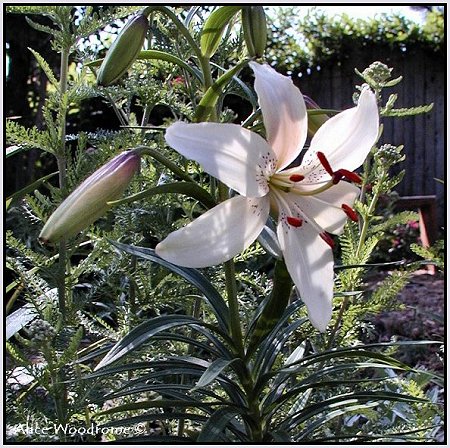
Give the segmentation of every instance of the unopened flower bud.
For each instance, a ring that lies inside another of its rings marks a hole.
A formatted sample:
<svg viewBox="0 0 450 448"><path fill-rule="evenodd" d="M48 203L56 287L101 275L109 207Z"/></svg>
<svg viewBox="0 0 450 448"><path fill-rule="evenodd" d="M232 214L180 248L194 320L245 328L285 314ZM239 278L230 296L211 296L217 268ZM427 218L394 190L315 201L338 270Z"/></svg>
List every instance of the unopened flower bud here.
<svg viewBox="0 0 450 448"><path fill-rule="evenodd" d="M44 320L40 319L35 319L30 325L28 329L29 336L31 341L38 344L42 342L52 340L56 334L55 330L52 325L48 322Z"/></svg>
<svg viewBox="0 0 450 448"><path fill-rule="evenodd" d="M147 16L140 14L130 20L120 33L108 51L101 65L97 75L97 83L103 86L107 86L118 80L128 69L136 59L142 47L148 30L149 24Z"/></svg>
<svg viewBox="0 0 450 448"><path fill-rule="evenodd" d="M317 131L330 117L325 114L308 114L308 134L311 138ZM309 96L303 95L306 107L310 110L321 110L320 106L313 100Z"/></svg>
<svg viewBox="0 0 450 448"><path fill-rule="evenodd" d="M244 37L248 52L251 57L261 57L264 53L267 41L267 26L265 13L263 6L246 6L242 8L242 25Z"/></svg>
<svg viewBox="0 0 450 448"><path fill-rule="evenodd" d="M119 199L129 184L134 174L140 169L140 155L135 149L119 154L95 172L89 177L65 199L50 217L38 237L44 243L57 243L61 238L73 236L91 224L107 212L110 207L107 202Z"/></svg>

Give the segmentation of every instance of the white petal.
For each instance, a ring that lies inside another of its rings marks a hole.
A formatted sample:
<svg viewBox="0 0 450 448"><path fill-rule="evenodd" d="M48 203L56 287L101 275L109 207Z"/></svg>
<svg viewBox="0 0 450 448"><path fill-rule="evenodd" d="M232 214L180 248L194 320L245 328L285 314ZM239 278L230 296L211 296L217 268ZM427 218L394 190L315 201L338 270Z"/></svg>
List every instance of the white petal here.
<svg viewBox="0 0 450 448"><path fill-rule="evenodd" d="M344 181L343 180L329 189L321 193L311 196L302 196L292 193L288 194L289 201L295 203L307 217L314 220L318 225L326 231L335 234L340 234L347 220L347 215L342 209L343 203L351 207L359 194L360 189L354 185ZM308 187L307 185L303 186L301 181L297 188L299 191L317 188L317 186Z"/></svg>
<svg viewBox="0 0 450 448"><path fill-rule="evenodd" d="M244 196L251 197L261 197L268 193L267 179L275 169L276 157L266 141L259 135L234 124L203 123L189 124L182 122L177 122L168 128L165 135L167 143L185 157L195 160L202 165L204 170Z"/></svg>
<svg viewBox="0 0 450 448"><path fill-rule="evenodd" d="M283 252L286 265L302 300L306 305L310 321L319 331L324 332L331 318L332 312L333 282L333 252L327 243L323 241L316 229L310 223L305 221L301 227L293 227L286 222L286 213L291 216L301 217L291 211L284 209L280 215L277 231L280 246Z"/></svg>
<svg viewBox="0 0 450 448"><path fill-rule="evenodd" d="M186 226L172 233L156 246L155 250L157 254L166 260L178 265L197 268L216 265L230 259L246 248L257 238L264 226L269 214L269 200L268 196L260 198L249 199L241 196L236 196L221 203Z"/></svg>
<svg viewBox="0 0 450 448"><path fill-rule="evenodd" d="M249 63L255 74L255 89L258 95L258 100L261 108L268 141L278 158L278 171L290 164L299 154L304 145L307 135L307 114L303 96L300 91L293 83L291 79L278 73L267 64L261 65L254 62Z"/></svg>
<svg viewBox="0 0 450 448"><path fill-rule="evenodd" d="M302 168L311 173L316 170L315 180L329 176L321 167L316 154L319 151L324 153L334 171L342 168L352 171L361 166L377 139L379 128L379 117L375 94L366 87L361 93L357 106L342 112L331 118L322 125L313 137L310 147L302 162Z"/></svg>

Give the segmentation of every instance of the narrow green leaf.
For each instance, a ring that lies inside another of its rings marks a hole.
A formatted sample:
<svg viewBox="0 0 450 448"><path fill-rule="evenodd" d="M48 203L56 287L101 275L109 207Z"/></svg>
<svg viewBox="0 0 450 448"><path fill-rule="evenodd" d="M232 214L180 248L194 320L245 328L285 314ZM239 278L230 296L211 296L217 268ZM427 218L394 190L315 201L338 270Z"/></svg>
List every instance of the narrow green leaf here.
<svg viewBox="0 0 450 448"><path fill-rule="evenodd" d="M101 429L104 428L124 426L122 427L134 425L140 423L147 423L150 421L165 419L175 419L173 420L183 419L201 422L208 420L206 416L193 413L185 412L173 412L165 411L164 413L158 412L145 413L140 415L121 419L116 418L98 427Z"/></svg>
<svg viewBox="0 0 450 448"><path fill-rule="evenodd" d="M269 361L274 361L273 355L278 356L278 349L282 347L283 342L279 345L281 341L286 341L283 338L290 336L288 328L295 328L307 322L308 318L303 318L295 321L291 327L288 327L287 323L289 319L300 307L305 306L301 300L296 300L295 302L287 307L283 315L273 329L266 338L260 345L258 348L257 355L255 361L255 368L259 369L263 363L267 366ZM271 354L270 359L266 359L269 352Z"/></svg>
<svg viewBox="0 0 450 448"><path fill-rule="evenodd" d="M219 98L222 94L225 87L238 72L248 63L248 59L245 59L219 77L217 81L208 89L199 103L197 109L195 116L195 121L200 122L207 121L213 110Z"/></svg>
<svg viewBox="0 0 450 448"><path fill-rule="evenodd" d="M219 409L212 414L203 428L196 441L198 443L211 442L215 442L220 440L220 435L224 430L236 416L240 414L240 410L230 407L225 407L220 409Z"/></svg>
<svg viewBox="0 0 450 448"><path fill-rule="evenodd" d="M341 409L334 410L329 412L324 416L307 425L306 429L300 432L296 437L296 442L303 439L314 432L317 429L323 427L326 423L335 418L346 414L346 413L358 411L359 412L378 406L380 402L376 402L364 404L359 404L345 407Z"/></svg>
<svg viewBox="0 0 450 448"><path fill-rule="evenodd" d="M206 58L210 58L216 51L220 43L225 28L233 17L242 7L237 6L221 6L212 13L210 15L205 22L201 33L200 46L202 55Z"/></svg>
<svg viewBox="0 0 450 448"><path fill-rule="evenodd" d="M203 402L196 400L189 399L183 400L157 399L153 400L147 400L128 403L121 405L99 412L97 415L109 415L121 412L127 412L135 410L140 410L156 408L185 408L185 407L202 409L207 411L211 411L211 406L223 404L220 402Z"/></svg>
<svg viewBox="0 0 450 448"><path fill-rule="evenodd" d="M291 337L296 329L308 321L307 317L296 320L282 330L277 332L275 337L271 338L270 344L263 344L259 349L257 358L255 361L255 369L257 369L259 379L255 388L256 389L260 388L263 389L266 383L262 376L269 372L287 340Z"/></svg>
<svg viewBox="0 0 450 448"><path fill-rule="evenodd" d="M169 383L162 383L158 381L150 382L151 378L144 374L142 377L131 382L126 383L113 393L108 395L107 398L109 399L128 396L135 394L140 394L144 392L147 394L151 391L155 397L163 397L186 396L192 398L191 384ZM199 396L212 398L224 405L230 405L231 403L221 396L207 389L197 389L195 395ZM166 373L165 380L167 380L167 371ZM150 394L147 396L154 396ZM139 387L139 385L144 387Z"/></svg>
<svg viewBox="0 0 450 448"><path fill-rule="evenodd" d="M42 184L53 177L58 174L58 172L54 172L41 178L37 180L31 184L18 191L14 193L7 199L8 203L7 202L6 210L8 210L10 205L14 204L16 202L28 194L32 192Z"/></svg>
<svg viewBox="0 0 450 448"><path fill-rule="evenodd" d="M165 315L163 316L159 316L142 323L127 334L122 340L115 344L113 348L109 352L96 367L95 370L96 371L116 361L139 347L158 333L162 331L190 324L194 324L207 325L195 318L189 316L173 315Z"/></svg>
<svg viewBox="0 0 450 448"><path fill-rule="evenodd" d="M111 243L120 250L154 262L181 276L196 287L203 293L206 300L212 308L220 326L224 331L228 331L229 310L225 302L221 296L209 281L197 269L183 267L175 265L163 259L156 254L153 249L122 244L117 242L111 241Z"/></svg>
<svg viewBox="0 0 450 448"><path fill-rule="evenodd" d="M155 50L142 50L138 55L137 59L144 60L161 60L172 63L177 65L181 68L189 72L203 84L204 81L201 72L197 69L191 66L183 60L172 54L161 51Z"/></svg>
<svg viewBox="0 0 450 448"><path fill-rule="evenodd" d="M292 443L292 439L289 434L288 432L281 430L276 430L269 433L269 434L272 438L274 442L279 443Z"/></svg>
<svg viewBox="0 0 450 448"><path fill-rule="evenodd" d="M232 77L233 81L237 83L244 93L245 94L244 98L250 102L252 106L252 108L256 110L259 106L258 104L258 100L254 92L246 83L241 80L235 75ZM211 66L218 68L221 72L226 73L227 71L224 67L211 61ZM233 92L236 93L238 92Z"/></svg>
<svg viewBox="0 0 450 448"><path fill-rule="evenodd" d="M183 170L175 163L163 155L159 149L158 150L147 146L139 146L133 149L139 151L143 154L151 156L154 159L159 162L167 168L181 179L188 182L194 183L193 179Z"/></svg>
<svg viewBox="0 0 450 448"><path fill-rule="evenodd" d="M276 234L267 224L258 237L258 241L263 247L266 251L268 253L272 256L277 259L282 259L282 252L280 248Z"/></svg>
<svg viewBox="0 0 450 448"><path fill-rule="evenodd" d="M293 415L291 419L285 420L279 425L280 429L284 430L289 432L316 415L323 413L329 414L337 409L364 404L368 404L372 401L394 401L416 403L425 403L427 400L392 392L382 391L366 391L364 392L354 392L346 394L342 394L309 406L303 409L298 413Z"/></svg>
<svg viewBox="0 0 450 448"><path fill-rule="evenodd" d="M276 325L285 311L292 291L293 283L286 267L284 260L278 259L275 264L273 279L273 288L269 298L262 311L251 333L248 352L252 353L257 346L258 346Z"/></svg>
<svg viewBox="0 0 450 448"><path fill-rule="evenodd" d="M207 209L213 208L216 204L212 196L204 189L195 183L191 182L176 182L172 183L169 183L156 186L119 200L108 202L109 205L115 206L124 204L147 198L155 195L172 193L177 194L182 194L195 199L202 203Z"/></svg>
<svg viewBox="0 0 450 448"><path fill-rule="evenodd" d="M38 314L34 308L31 304L27 304L22 307L18 309L6 317L6 340L8 340L15 334L19 331L35 318Z"/></svg>
<svg viewBox="0 0 450 448"><path fill-rule="evenodd" d="M204 373L196 384L192 389L192 391L202 388L208 385L212 382L231 364L237 360L237 358L229 360L230 359L225 359L219 358L212 362L208 367Z"/></svg>

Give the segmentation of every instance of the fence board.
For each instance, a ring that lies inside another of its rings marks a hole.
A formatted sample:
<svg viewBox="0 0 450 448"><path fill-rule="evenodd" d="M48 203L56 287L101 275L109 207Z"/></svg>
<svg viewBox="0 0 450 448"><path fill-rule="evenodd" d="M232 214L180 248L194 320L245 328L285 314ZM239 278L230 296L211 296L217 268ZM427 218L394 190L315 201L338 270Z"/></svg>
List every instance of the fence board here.
<svg viewBox="0 0 450 448"><path fill-rule="evenodd" d="M355 67L361 71L375 61L379 60L394 68L393 77L403 75L403 81L392 89L386 89L385 99L392 93L398 93L397 107L411 107L434 103L434 108L430 113L406 118L383 118L384 132L380 143L404 144L405 148L406 160L398 167L405 170L404 180L396 189L401 196L436 195L438 200L438 221L441 226L445 225L445 187L437 182L433 178L444 178L445 152L444 141L444 128L445 106L444 102L445 82L445 57L428 52L419 47L405 52L376 45L355 50L349 58L344 58L339 62L331 60L320 64L320 71L313 67L308 75L305 70L300 77L294 72L293 79L303 92L311 97L323 108L346 108L352 105L351 98L357 84L361 84L361 80L354 72Z"/></svg>

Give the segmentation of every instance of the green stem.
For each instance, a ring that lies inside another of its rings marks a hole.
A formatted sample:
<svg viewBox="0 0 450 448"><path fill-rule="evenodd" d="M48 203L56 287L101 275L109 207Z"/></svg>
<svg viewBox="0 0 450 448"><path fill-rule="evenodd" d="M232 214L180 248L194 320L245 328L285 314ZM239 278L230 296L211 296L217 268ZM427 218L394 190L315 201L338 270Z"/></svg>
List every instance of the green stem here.
<svg viewBox="0 0 450 448"><path fill-rule="evenodd" d="M57 283L59 311L63 324L66 318L66 274L70 269L66 248L66 239L63 237L59 244L58 277ZM64 382L64 372L61 370L60 372L49 364L49 368L55 386L54 395L59 423L63 425L66 421L67 409L67 388ZM60 133L60 146L56 156L59 174L59 187L64 193L67 185L67 175L66 171L67 167L66 142L66 113L61 114ZM68 71L70 47L66 47L61 50L60 83L60 96L61 100L66 95L68 84ZM65 441L66 435L63 433L59 435L62 441Z"/></svg>
<svg viewBox="0 0 450 448"><path fill-rule="evenodd" d="M66 273L66 241L64 237L59 244L59 250L58 289L59 310L64 320L66 309L66 287L65 283ZM66 153L66 115L62 113L60 128L60 146L56 156L59 174L59 186L62 191L66 190L67 178L66 170L67 166ZM68 77L68 68L70 48L63 48L61 51L60 76L60 97L63 98L67 91Z"/></svg>
<svg viewBox="0 0 450 448"><path fill-rule="evenodd" d="M145 8L143 12L144 15L149 15L153 11L159 11L169 17L180 32L186 39L192 49L198 58L202 58L202 54L199 47L192 36L190 32L185 26L172 11L168 8L164 6L150 6Z"/></svg>
<svg viewBox="0 0 450 448"><path fill-rule="evenodd" d="M238 355L244 360L245 355L243 343L243 337L240 322L239 306L237 296L237 289L235 273L235 266L233 260L230 260L224 263L225 281L230 315L229 326L230 334L232 338Z"/></svg>
<svg viewBox="0 0 450 448"><path fill-rule="evenodd" d="M357 261L362 249L366 240L367 234L369 228L370 218L374 212L379 196L376 192L372 198L366 213L363 216L363 223L360 230L360 236L355 256L356 255ZM347 309L349 302L349 296L345 296L340 308L339 313L334 326L331 332L329 340L328 339L327 349L331 349L336 335L339 328L341 324L344 314ZM380 182L384 182L384 175L380 181Z"/></svg>
<svg viewBox="0 0 450 448"><path fill-rule="evenodd" d="M178 165L168 159L168 158L161 154L161 152L152 148L145 146L140 146L135 148L136 151L140 152L141 155L148 155L162 164L176 175L182 179L188 182L194 182L194 180L183 170L178 167Z"/></svg>
<svg viewBox="0 0 450 448"><path fill-rule="evenodd" d="M47 362L50 379L49 392L53 399L58 421L60 428L64 427L66 420L66 398L67 400L66 388L64 384L63 379L60 375L59 368L54 362L53 354L48 342L45 342L43 346L42 351ZM61 429L58 431L59 441L64 442L66 441L66 433Z"/></svg>
<svg viewBox="0 0 450 448"><path fill-rule="evenodd" d="M366 239L367 234L371 217L375 209L378 200L379 194L375 193L370 203L367 213L364 214L363 219L363 224L360 231L360 237L358 245L356 252L356 257L359 256ZM383 182L384 178L379 181Z"/></svg>

